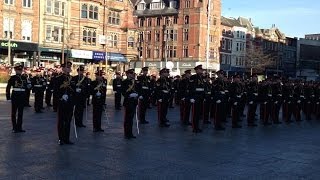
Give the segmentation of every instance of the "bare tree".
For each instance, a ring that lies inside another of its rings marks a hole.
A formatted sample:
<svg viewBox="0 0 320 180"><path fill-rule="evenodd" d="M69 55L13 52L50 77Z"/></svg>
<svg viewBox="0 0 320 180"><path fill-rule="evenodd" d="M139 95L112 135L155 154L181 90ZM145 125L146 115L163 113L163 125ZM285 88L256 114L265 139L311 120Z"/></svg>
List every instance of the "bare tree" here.
<svg viewBox="0 0 320 180"><path fill-rule="evenodd" d="M253 73L263 73L267 67L274 65L274 58L269 54L265 54L262 48L260 47L251 47L253 48L248 48L246 51L246 65L247 71L250 71L252 76Z"/></svg>

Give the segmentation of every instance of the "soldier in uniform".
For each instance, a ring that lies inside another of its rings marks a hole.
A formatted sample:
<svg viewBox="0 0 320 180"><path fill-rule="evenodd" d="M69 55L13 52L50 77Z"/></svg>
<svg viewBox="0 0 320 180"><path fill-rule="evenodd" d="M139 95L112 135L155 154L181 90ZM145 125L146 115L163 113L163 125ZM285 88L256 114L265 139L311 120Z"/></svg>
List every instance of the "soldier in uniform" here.
<svg viewBox="0 0 320 180"><path fill-rule="evenodd" d="M294 91L294 86L292 82L286 81L282 90L283 98L284 98L283 103L283 110L282 108L284 115L283 113L283 118L285 122L289 123L292 122L291 117L293 115L294 107L294 97L293 99Z"/></svg>
<svg viewBox="0 0 320 180"><path fill-rule="evenodd" d="M272 94L273 98L272 111L272 119L274 124L281 124L281 122L279 120L279 114L282 102L282 90L281 79L279 77L275 77L275 79L273 83L272 84Z"/></svg>
<svg viewBox="0 0 320 180"><path fill-rule="evenodd" d="M155 97L156 83L157 79L156 75L151 75L150 86L151 95L150 96L150 103L154 106L158 105L157 104L156 100L157 98Z"/></svg>
<svg viewBox="0 0 320 180"><path fill-rule="evenodd" d="M25 103L25 107L31 107L30 102L30 98L32 86L31 82L32 76L29 70L29 68L25 68L25 72L22 74L27 80L28 87L27 88L25 92L26 94L25 98L26 96Z"/></svg>
<svg viewBox="0 0 320 180"><path fill-rule="evenodd" d="M189 122L190 116L191 107L190 98L190 92L189 88L190 84L191 70L186 70L184 73L183 77L179 84L178 94L180 95L181 99L180 104L180 117L182 124L187 125L192 125L190 121Z"/></svg>
<svg viewBox="0 0 320 180"><path fill-rule="evenodd" d="M75 82L76 87L75 98L75 112L74 110L75 123L77 127L86 127L83 123L83 114L84 110L86 107L86 99L89 92L87 80L85 75L84 74L84 66L81 66L77 69L78 75L72 78L72 82Z"/></svg>
<svg viewBox="0 0 320 180"><path fill-rule="evenodd" d="M146 117L146 112L149 105L149 98L151 94L150 89L150 78L147 76L148 72L148 67L143 67L142 69L142 73L141 75L137 77L136 86L137 89L136 89L139 95L138 104L138 108L139 112L138 112L140 124L147 124L150 122L146 121L145 115Z"/></svg>
<svg viewBox="0 0 320 180"><path fill-rule="evenodd" d="M209 121L211 108L212 100L212 84L209 76L207 72L206 71L203 75L204 82L205 88L204 87L205 93L205 98L203 104L203 122L206 124L210 124L211 122Z"/></svg>
<svg viewBox="0 0 320 180"><path fill-rule="evenodd" d="M92 96L93 114L93 132L101 132L105 131L101 128L101 123L102 113L104 109L104 101L105 97L104 96L106 93L106 86L104 83L103 77L102 77L105 73L101 70L100 70L95 73L96 77L96 79L95 80L91 82L91 92Z"/></svg>
<svg viewBox="0 0 320 180"><path fill-rule="evenodd" d="M306 116L306 120L310 120L312 119L311 115L312 117L312 112L315 102L315 98L314 91L313 87L312 82L307 82L305 86L304 85L305 100L304 107L304 111Z"/></svg>
<svg viewBox="0 0 320 180"><path fill-rule="evenodd" d="M199 65L194 68L194 69L196 72L196 74L191 76L190 79L190 92L191 94L190 101L192 104L192 122L193 132L196 133L202 132L202 130L200 128L200 123L201 115L203 112L203 103L205 96L205 84L203 76L203 70L202 65Z"/></svg>
<svg viewBox="0 0 320 180"><path fill-rule="evenodd" d="M126 139L137 138L133 135L132 131L133 123L133 119L135 115L137 103L138 103L138 96L139 96L136 90L136 86L134 69L130 69L126 71L127 79L125 79L122 83L122 89L123 87L122 93L124 97L124 101L123 103L125 108L124 123L124 135Z"/></svg>
<svg viewBox="0 0 320 180"><path fill-rule="evenodd" d="M251 80L249 84L248 85L247 100L248 104L247 121L248 126L255 127L253 126L257 126L254 121L255 121L255 114L257 109L258 97L258 79L256 75L254 75Z"/></svg>
<svg viewBox="0 0 320 180"><path fill-rule="evenodd" d="M75 88L75 84L72 80L72 76L70 75L72 63L71 62L67 62L61 65L63 73L63 74L57 77L56 82L54 85L55 92L58 98L58 108L57 106L58 114L58 126L57 124L58 129L59 145L68 144L72 144L74 143L70 141L70 126L72 119L74 111L74 101L76 91Z"/></svg>
<svg viewBox="0 0 320 180"><path fill-rule="evenodd" d="M167 69L165 68L160 70L160 78L157 80L156 85L155 96L157 99L158 105L158 118L159 126L162 127L168 127L171 125L168 123L167 116L168 109L170 97L170 90L171 86L169 78L169 69Z"/></svg>
<svg viewBox="0 0 320 180"><path fill-rule="evenodd" d="M301 82L297 82L295 87L294 90L295 107L294 112L295 119L296 121L300 121L302 120L301 117L301 112L303 105L305 101L304 90L303 85L305 85Z"/></svg>
<svg viewBox="0 0 320 180"><path fill-rule="evenodd" d="M175 78L174 83L173 81L173 86L175 90L174 95L174 100L176 105L179 105L181 98L181 94L178 93L179 88L181 80L181 78L178 74Z"/></svg>
<svg viewBox="0 0 320 180"><path fill-rule="evenodd" d="M113 89L115 100L115 109L117 110L121 110L121 95L122 97L121 90L122 78L119 72L116 72L116 77L113 81Z"/></svg>
<svg viewBox="0 0 320 180"><path fill-rule="evenodd" d="M46 77L46 80L47 84L45 96L45 102L47 105L47 107L52 107L51 101L53 90L52 75L52 69L50 69L49 68L48 73Z"/></svg>
<svg viewBox="0 0 320 180"><path fill-rule="evenodd" d="M23 111L26 97L27 81L26 77L22 75L23 66L21 65L17 65L14 67L16 74L16 75L10 77L6 89L6 96L7 100L11 100L11 111L12 131L13 133L24 132L26 131L22 129L23 117ZM10 91L13 86L12 93ZM18 112L18 117L17 115Z"/></svg>
<svg viewBox="0 0 320 180"><path fill-rule="evenodd" d="M241 105L240 103L242 99L242 92L241 87L240 76L239 75L235 75L234 77L233 75L233 81L230 87L230 98L232 114L232 128L241 128L241 127L238 123L240 120L240 113Z"/></svg>
<svg viewBox="0 0 320 180"><path fill-rule="evenodd" d="M224 74L223 70L219 70L217 73L217 78L213 83L212 93L213 97L212 108L211 113L213 114L214 124L216 130L224 130L226 129L222 126L222 122L226 122L226 106L228 102L228 100L226 94L226 84L224 80Z"/></svg>
<svg viewBox="0 0 320 180"><path fill-rule="evenodd" d="M42 109L44 93L44 91L46 87L46 83L44 79L41 75L41 70L39 69L36 70L36 75L33 77L31 81L32 83L35 100L34 101L34 108L36 113L42 113L41 109Z"/></svg>
<svg viewBox="0 0 320 180"><path fill-rule="evenodd" d="M86 72L86 77L88 89L91 89L90 85L91 87L91 82L92 80L90 78L90 72ZM88 92L86 100L87 106L90 106L90 98L91 94L89 93Z"/></svg>
<svg viewBox="0 0 320 180"><path fill-rule="evenodd" d="M59 65L55 66L56 68L55 74L54 72L53 74L52 80L53 88L53 111L56 112L57 112L59 101L59 93L58 95L59 90L59 86L56 84L58 83L57 80L62 74L61 70L61 66Z"/></svg>

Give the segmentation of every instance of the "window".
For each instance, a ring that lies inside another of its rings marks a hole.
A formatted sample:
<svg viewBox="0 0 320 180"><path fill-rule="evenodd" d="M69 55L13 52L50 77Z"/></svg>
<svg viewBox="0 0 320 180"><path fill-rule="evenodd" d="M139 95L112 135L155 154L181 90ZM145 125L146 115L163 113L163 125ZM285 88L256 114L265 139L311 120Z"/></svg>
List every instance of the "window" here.
<svg viewBox="0 0 320 180"><path fill-rule="evenodd" d="M226 55L225 54L221 54L221 64L226 64Z"/></svg>
<svg viewBox="0 0 320 180"><path fill-rule="evenodd" d="M189 37L188 39L188 32L189 30L187 29L183 29L183 41L188 41Z"/></svg>
<svg viewBox="0 0 320 180"><path fill-rule="evenodd" d="M138 47L139 54L139 58L143 58L143 48L142 47Z"/></svg>
<svg viewBox="0 0 320 180"><path fill-rule="evenodd" d="M239 43L236 43L236 51L239 51Z"/></svg>
<svg viewBox="0 0 320 180"><path fill-rule="evenodd" d="M189 16L188 15L184 17L184 24L189 24Z"/></svg>
<svg viewBox="0 0 320 180"><path fill-rule="evenodd" d="M214 16L213 25L217 25L217 18L215 17Z"/></svg>
<svg viewBox="0 0 320 180"><path fill-rule="evenodd" d="M108 23L111 24L116 25L120 25L120 12L112 11L110 9L108 17Z"/></svg>
<svg viewBox="0 0 320 180"><path fill-rule="evenodd" d="M155 42L160 42L160 31L155 31Z"/></svg>
<svg viewBox="0 0 320 180"><path fill-rule="evenodd" d="M143 42L144 40L144 33L143 32L139 32L139 37L138 42Z"/></svg>
<svg viewBox="0 0 320 180"><path fill-rule="evenodd" d="M152 18L148 18L147 21L147 26L150 27L152 26Z"/></svg>
<svg viewBox="0 0 320 180"><path fill-rule="evenodd" d="M134 46L134 37L129 37L128 40L128 47L133 48Z"/></svg>
<svg viewBox="0 0 320 180"><path fill-rule="evenodd" d="M52 26L51 25L47 25L46 28L46 41L51 41L52 33L52 29L51 31Z"/></svg>
<svg viewBox="0 0 320 180"><path fill-rule="evenodd" d="M146 42L151 42L151 31L147 31L146 34L147 32Z"/></svg>
<svg viewBox="0 0 320 180"><path fill-rule="evenodd" d="M62 27L49 25L46 25L46 41L52 42L50 41L57 42L62 42L63 36L63 32Z"/></svg>
<svg viewBox="0 0 320 180"><path fill-rule="evenodd" d="M175 46L167 46L166 51L168 53L163 56L166 57L173 58L177 57L177 55L176 51L177 47Z"/></svg>
<svg viewBox="0 0 320 180"><path fill-rule="evenodd" d="M22 4L23 2L23 7L27 8L31 8L32 4L32 0L23 0Z"/></svg>
<svg viewBox="0 0 320 180"><path fill-rule="evenodd" d="M32 33L32 21L28 20L23 20L22 23L21 28L22 28L21 32L22 38L22 40L29 41L31 41Z"/></svg>
<svg viewBox="0 0 320 180"><path fill-rule="evenodd" d="M188 52L188 46L183 46L183 57L189 57Z"/></svg>
<svg viewBox="0 0 320 180"><path fill-rule="evenodd" d="M190 8L190 0L185 0L184 7L185 8Z"/></svg>
<svg viewBox="0 0 320 180"><path fill-rule="evenodd" d="M13 5L14 4L14 0L5 0L5 4L9 5Z"/></svg>
<svg viewBox="0 0 320 180"><path fill-rule="evenodd" d="M3 24L4 39L5 38L11 38L9 39L13 38L14 26L14 20L13 18L9 18L5 17L3 21L4 21Z"/></svg>
<svg viewBox="0 0 320 180"><path fill-rule="evenodd" d="M159 58L160 57L159 48L157 45L154 49L154 58Z"/></svg>
<svg viewBox="0 0 320 180"><path fill-rule="evenodd" d="M240 36L240 32L238 30L237 32L237 38L241 37Z"/></svg>
<svg viewBox="0 0 320 180"><path fill-rule="evenodd" d="M147 50L146 55L147 58L151 58L151 50L148 46Z"/></svg>
<svg viewBox="0 0 320 180"><path fill-rule="evenodd" d="M224 38L222 38L222 49L225 50L226 48L226 39Z"/></svg>
<svg viewBox="0 0 320 180"><path fill-rule="evenodd" d="M174 15L173 24L178 24L178 18L179 17L175 16Z"/></svg>
<svg viewBox="0 0 320 180"><path fill-rule="evenodd" d="M144 19L139 19L139 27L144 27Z"/></svg>
<svg viewBox="0 0 320 180"><path fill-rule="evenodd" d="M119 37L116 33L112 33L111 36L110 47L117 48L118 47L118 43Z"/></svg>
<svg viewBox="0 0 320 180"><path fill-rule="evenodd" d="M170 1L170 8L176 8L177 6L177 2L175 1Z"/></svg>
<svg viewBox="0 0 320 180"><path fill-rule="evenodd" d="M81 18L87 19L85 18L96 20L98 20L98 16L99 10L98 6L90 5L86 4L82 4L81 9Z"/></svg>
<svg viewBox="0 0 320 180"><path fill-rule="evenodd" d="M156 25L159 26L161 25L161 18L157 17L156 21Z"/></svg>
<svg viewBox="0 0 320 180"><path fill-rule="evenodd" d="M171 24L171 19L168 17L166 17L165 20L165 25L170 26Z"/></svg>
<svg viewBox="0 0 320 180"><path fill-rule="evenodd" d="M228 42L228 50L232 50L232 41L231 38Z"/></svg>
<svg viewBox="0 0 320 180"><path fill-rule="evenodd" d="M155 2L157 3L152 3L151 5L151 9L161 9L161 3L159 2Z"/></svg>
<svg viewBox="0 0 320 180"><path fill-rule="evenodd" d="M137 10L144 10L145 8L145 3L140 3L139 5L138 3Z"/></svg>
<svg viewBox="0 0 320 180"><path fill-rule="evenodd" d="M170 39L169 40L173 41L177 41L177 35L178 37L177 32L177 30L170 30L170 38L169 36Z"/></svg>
<svg viewBox="0 0 320 180"><path fill-rule="evenodd" d="M57 0L47 0L46 3L46 13L55 15L60 16L65 16L66 12L65 14L65 2L61 2ZM30 1L32 0L28 0Z"/></svg>
<svg viewBox="0 0 320 180"><path fill-rule="evenodd" d="M52 13L52 0L47 0L46 7L46 12L50 14Z"/></svg>
<svg viewBox="0 0 320 180"><path fill-rule="evenodd" d="M88 27L84 27L82 31L83 33L83 44L88 45L95 46L96 44L96 37L97 39L96 29L94 28Z"/></svg>

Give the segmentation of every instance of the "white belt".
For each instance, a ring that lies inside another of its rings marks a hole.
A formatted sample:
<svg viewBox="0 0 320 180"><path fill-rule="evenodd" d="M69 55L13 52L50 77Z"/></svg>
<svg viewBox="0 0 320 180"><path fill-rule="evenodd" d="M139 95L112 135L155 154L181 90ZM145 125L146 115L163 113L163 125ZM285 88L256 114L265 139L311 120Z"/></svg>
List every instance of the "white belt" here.
<svg viewBox="0 0 320 180"><path fill-rule="evenodd" d="M149 88L145 86L142 86L142 89L148 90Z"/></svg>
<svg viewBox="0 0 320 180"><path fill-rule="evenodd" d="M117 87L121 87L121 85L117 85Z"/></svg>
<svg viewBox="0 0 320 180"><path fill-rule="evenodd" d="M221 94L225 94L225 92L224 91L220 91Z"/></svg>
<svg viewBox="0 0 320 180"><path fill-rule="evenodd" d="M302 98L304 98L304 96L302 95L299 96Z"/></svg>
<svg viewBox="0 0 320 180"><path fill-rule="evenodd" d="M204 91L204 88L196 88L195 90L199 92Z"/></svg>
<svg viewBox="0 0 320 180"><path fill-rule="evenodd" d="M50 84L50 82L47 82L47 84Z"/></svg>
<svg viewBox="0 0 320 180"><path fill-rule="evenodd" d="M13 92L14 91L24 92L25 90L26 89L18 88L13 88Z"/></svg>
<svg viewBox="0 0 320 180"><path fill-rule="evenodd" d="M293 97L291 94L289 97Z"/></svg>
<svg viewBox="0 0 320 180"><path fill-rule="evenodd" d="M258 96L258 93L254 93L255 96Z"/></svg>
<svg viewBox="0 0 320 180"><path fill-rule="evenodd" d="M211 92L207 92L206 94L211 94Z"/></svg>
<svg viewBox="0 0 320 180"><path fill-rule="evenodd" d="M237 98L241 98L242 96L241 95L237 95Z"/></svg>
<svg viewBox="0 0 320 180"><path fill-rule="evenodd" d="M226 90L225 90L226 93L230 91Z"/></svg>
<svg viewBox="0 0 320 180"><path fill-rule="evenodd" d="M168 93L168 91L166 90L162 90L163 93Z"/></svg>
<svg viewBox="0 0 320 180"><path fill-rule="evenodd" d="M42 87L42 85L34 85L34 87Z"/></svg>
<svg viewBox="0 0 320 180"><path fill-rule="evenodd" d="M268 94L269 97L272 97L272 94Z"/></svg>
<svg viewBox="0 0 320 180"><path fill-rule="evenodd" d="M278 94L279 97L282 97L282 94Z"/></svg>

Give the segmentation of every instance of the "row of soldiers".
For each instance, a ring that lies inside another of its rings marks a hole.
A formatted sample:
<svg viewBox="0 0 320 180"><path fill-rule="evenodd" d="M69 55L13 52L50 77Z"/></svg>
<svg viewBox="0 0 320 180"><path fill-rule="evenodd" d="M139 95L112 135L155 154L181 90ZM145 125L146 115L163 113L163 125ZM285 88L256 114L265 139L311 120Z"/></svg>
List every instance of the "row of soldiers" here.
<svg viewBox="0 0 320 180"><path fill-rule="evenodd" d="M134 97L124 93L124 101L128 103L128 99L137 99L130 104L128 115L129 113L131 118L137 109L139 118L141 124L146 124L145 115L150 103L156 102L159 126L166 127L170 126L167 116L168 109L174 102L180 106L180 120L183 125L192 125L193 132L197 133L202 131L200 122L207 124L213 123L216 130L225 130L224 124L230 116L232 123L232 128L241 128L240 122L245 115L247 119L247 125L252 127L257 126L256 121L257 108L260 107L260 118L264 125L279 124L280 109L282 108L282 117L283 121L290 123L293 116L296 121L301 121L301 115L304 111L307 120L312 119L312 116L320 119L320 84L315 82L310 82L283 80L279 77L275 77L259 82L256 75L249 80L243 81L238 74L231 79L226 77L225 72L221 70L217 72L217 78L211 78L200 65L194 68L196 73L192 75L190 70L186 70L182 77L177 76L175 79L169 77L169 69L161 69L160 76L157 80L154 76L148 76L148 67L144 67L140 76L136 78L132 77L129 84L135 84L133 89L130 85L130 90L134 89ZM120 91L116 85L121 86L121 79L119 76L113 87L116 92ZM120 104L121 98L121 93L116 93L115 104ZM127 71L128 74L134 73L133 69ZM126 92L127 85L121 92ZM247 111L244 110L247 105ZM138 108L133 108L137 105Z"/></svg>
<svg viewBox="0 0 320 180"><path fill-rule="evenodd" d="M283 81L279 78L258 82L257 76L253 76L250 81L244 81L238 76L234 76L232 80L228 79L223 71L217 71L217 78L211 78L204 70L201 65L194 68L196 73L192 75L190 70L186 70L182 77L171 78L169 69L161 69L159 78L148 75L149 67L144 67L137 78L133 68L126 71L127 78L123 81L120 74L116 72L116 77L113 81L113 89L115 97L115 108L120 110L123 95L124 117L124 134L127 139L135 138L132 132L133 120L136 114L140 124L148 124L146 117L147 110L152 103L157 106L158 114L157 118L160 127L170 127L167 117L168 108L172 107L174 102L180 106L180 120L183 125L192 125L194 133L202 132L200 122L208 124L212 122L216 130L225 130L224 123L230 115L233 128L241 128L239 122L245 114L244 110L247 105L247 118L248 126L256 126L255 119L258 105L260 104L260 117L264 125L274 124L279 124L279 112L282 107L283 120L290 123L293 115L297 121L301 121L301 109L305 112L307 119L311 119L313 114L319 117L320 85L309 81L305 85L301 82ZM43 106L44 90L45 92L45 101L49 107L52 95L54 111L58 111L58 124L59 144L70 143L69 139L71 118L75 116L75 124L79 127L86 127L83 123L83 112L87 105L88 97L92 94L93 114L93 126L95 132L103 131L101 127L101 114L105 110L106 86L107 82L103 77L104 72L99 70L96 74L96 81L91 81L84 73L84 67L78 67L78 76L70 77L71 63L68 62L48 76L41 76L40 73L31 78L20 73L22 66L15 67L17 75L10 78L7 89L7 99L12 99L12 112L13 132L25 131L21 129L22 119L22 113L18 113L18 122L16 122L16 109L20 112L23 107L21 102L25 102L31 89L35 92L35 111L40 113ZM18 94L23 94L24 99L15 100ZM10 98L10 89L13 85L13 92Z"/></svg>
<svg viewBox="0 0 320 180"><path fill-rule="evenodd" d="M31 77L27 74L23 74L23 66L17 65L14 67L16 74L9 79L6 90L7 100L11 100L12 108L11 116L13 131L14 133L25 132L22 128L23 109L27 103L31 91L35 92L35 102L34 106L36 112L40 112L43 107L44 92L46 92L45 102L50 106L51 96L52 98L54 111L57 112L58 120L58 130L59 144L73 144L70 140L70 125L73 117L77 127L86 127L83 123L83 118L84 110L86 109L88 96L92 95L93 115L92 117L93 121L93 132L99 132L104 131L101 127L101 121L102 113L105 109L106 89L106 80L103 78L104 72L100 70L95 73L96 79L92 81L84 75L84 68L82 65L77 69L78 75L74 76L70 75L72 63L68 62L63 64L50 76L42 76L37 70L35 76Z"/></svg>

